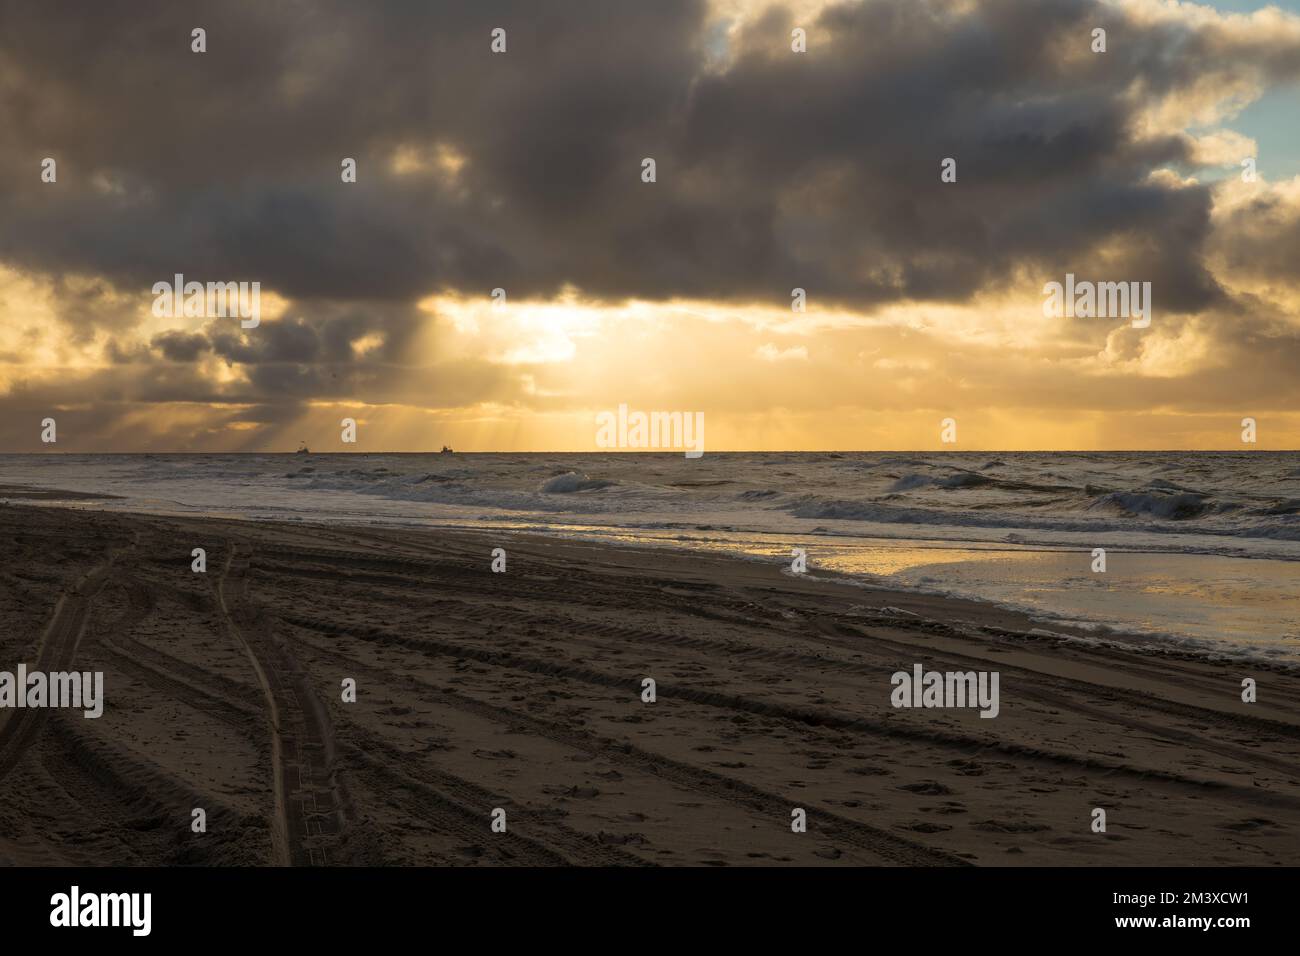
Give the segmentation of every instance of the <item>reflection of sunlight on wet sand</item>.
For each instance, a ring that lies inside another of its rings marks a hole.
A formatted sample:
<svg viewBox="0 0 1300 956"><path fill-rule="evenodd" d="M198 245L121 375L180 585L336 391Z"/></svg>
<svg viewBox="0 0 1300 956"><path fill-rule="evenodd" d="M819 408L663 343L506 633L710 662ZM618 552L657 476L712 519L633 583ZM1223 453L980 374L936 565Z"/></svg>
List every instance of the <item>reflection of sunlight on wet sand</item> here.
<svg viewBox="0 0 1300 956"><path fill-rule="evenodd" d="M1035 560L1037 552L1026 552L979 549L918 548L901 547L893 548L867 549L833 553L819 560L818 565L829 570L846 573L879 576L890 576L904 572L945 565L985 562L1023 562Z"/></svg>
<svg viewBox="0 0 1300 956"><path fill-rule="evenodd" d="M1188 582L1165 581L1155 581L1145 584L1142 589L1144 593L1155 594L1182 595L1203 597L1206 589L1203 585L1198 585Z"/></svg>
<svg viewBox="0 0 1300 956"><path fill-rule="evenodd" d="M885 587L915 587L1017 607L1047 620L1116 625L1122 630L1160 633L1267 648L1271 656L1293 654L1300 645L1300 580L1293 563L1266 559L1246 560L1209 555L1110 551L1107 573L1092 572L1090 551L967 549L869 546L823 554L809 550L809 567L870 576Z"/></svg>
<svg viewBox="0 0 1300 956"><path fill-rule="evenodd" d="M1142 589L1144 593L1190 598L1202 602L1208 602L1226 607L1233 607L1269 605L1290 605L1296 602L1295 596L1284 591L1262 588L1259 584L1266 584L1270 575L1266 575L1259 579L1251 577L1243 581L1219 580L1200 581L1166 578L1160 578L1147 582ZM1272 573L1272 567L1260 565L1261 570Z"/></svg>
<svg viewBox="0 0 1300 956"><path fill-rule="evenodd" d="M1162 634L1255 647L1272 656L1293 656L1300 650L1300 581L1294 562L1179 553L1109 551L1107 573L1093 573L1091 549L1067 550L1019 546L960 548L937 543L929 545L861 538L853 541L796 539L785 535L668 532L602 533L593 527L588 534L636 545L657 545L745 555L789 567L792 548L806 548L809 572L839 572L885 588L915 589L993 602L1027 612L1050 627L1053 620L1090 628L1102 625L1133 633Z"/></svg>

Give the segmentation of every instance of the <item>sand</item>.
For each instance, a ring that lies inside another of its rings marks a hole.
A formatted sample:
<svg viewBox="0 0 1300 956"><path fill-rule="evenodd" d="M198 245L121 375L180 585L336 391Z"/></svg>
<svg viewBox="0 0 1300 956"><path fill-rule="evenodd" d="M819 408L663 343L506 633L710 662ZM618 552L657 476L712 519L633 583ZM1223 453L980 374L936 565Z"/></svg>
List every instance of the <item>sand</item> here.
<svg viewBox="0 0 1300 956"><path fill-rule="evenodd" d="M984 604L844 586L822 571L796 577L786 565L523 536L162 518L14 503L0 508L0 666L104 672L106 706L99 720L71 710L0 709L0 864L394 865L1259 865L1300 863L1300 677L1282 666L1215 661L1160 645L1114 648L1042 633L1040 624ZM895 709L890 675L917 666L940 671L997 671L1000 713L987 720L974 708ZM1240 700L1244 677L1258 681L1258 703ZM194 547L206 549L207 573L190 570ZM495 547L507 551L506 573L490 571ZM807 832L791 832L794 810L806 811ZM1106 811L1106 832L1093 832L1094 808ZM655 702L642 701L644 678L655 680ZM193 832L194 809L204 810L207 832ZM495 809L504 811L505 833L492 831ZM356 702L343 700L346 680L356 681Z"/></svg>

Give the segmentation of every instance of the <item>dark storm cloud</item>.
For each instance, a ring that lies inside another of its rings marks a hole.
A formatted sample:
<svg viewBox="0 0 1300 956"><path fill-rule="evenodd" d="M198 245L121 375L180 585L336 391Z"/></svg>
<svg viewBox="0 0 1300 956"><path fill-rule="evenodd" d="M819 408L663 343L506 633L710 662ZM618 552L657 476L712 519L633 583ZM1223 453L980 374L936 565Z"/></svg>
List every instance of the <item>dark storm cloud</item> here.
<svg viewBox="0 0 1300 956"><path fill-rule="evenodd" d="M1259 196L1243 203L1227 212L1222 216L1210 245L1217 259L1235 276L1263 282L1274 282L1293 287L1300 279L1297 263L1300 259L1300 207L1277 192L1262 192Z"/></svg>
<svg viewBox="0 0 1300 956"><path fill-rule="evenodd" d="M1222 295L1201 261L1212 196L1207 186L1176 188L1147 179L1156 166L1189 162L1185 138L1134 138L1135 85L1159 95L1188 87L1207 64L1280 78L1297 73L1297 50L1174 25L1139 26L1092 0L991 0L969 5L886 0L832 7L810 25L808 54L789 52L790 18L778 8L739 31L726 69L711 70L703 0L519 0L515 2L61 2L4 0L0 43L1 259L35 272L101 274L122 287L144 287L177 271L207 279L253 279L292 298L411 300L441 287L484 293L501 284L515 296L552 293L569 282L596 296L785 298L796 284L853 306L906 298L955 300L1008 279L1014 269L1085 273L1098 246L1121 243L1126 277L1153 281L1166 309L1198 310ZM451 145L468 160L454 183L432 174L392 175L388 161L398 146ZM38 182L39 160L49 154L61 163L56 187ZM1110 32L1110 53L1086 53L1093 26ZM489 31L508 29L509 53L489 53ZM360 182L339 182L339 161L356 157ZM190 53L189 32L206 27L209 53ZM939 162L958 159L958 183L940 184ZM659 182L640 183L640 160L657 159Z"/></svg>
<svg viewBox="0 0 1300 956"><path fill-rule="evenodd" d="M665 131L694 76L703 6L696 0L664 0L651 4L580 0L461 3L257 3L112 2L64 5L10 1L2 4L5 29L0 36L0 119L9 132L0 150L9 210L0 233L0 257L41 272L76 269L139 286L176 271L256 279L288 296L407 298L447 285L486 290L512 280L521 292L585 280L580 260L601 238L592 214L634 183L646 146L668 146ZM391 177L387 162L397 146L449 142L470 159L460 198L431 176ZM29 174L46 154L60 161L60 183L44 192L30 190ZM496 57L488 51L491 28L509 30L510 53ZM338 177L343 156L359 160L359 183L345 186ZM190 53L190 29L207 28L209 53Z"/></svg>
<svg viewBox="0 0 1300 956"><path fill-rule="evenodd" d="M515 403L526 397L521 374L528 371L473 358L446 361L416 351L415 335L428 330L429 316L415 306L382 302L340 303L307 299L291 304L290 312L281 318L263 320L255 330L243 330L235 319L213 319L194 332L170 330L154 335L146 348L120 349L111 339L107 345L115 364L134 365L134 369L41 388L49 404L67 404L75 392L131 391L142 401L192 401L231 405L267 402L301 405L309 400L348 401L364 395L366 403L448 407L484 401ZM243 373L217 385L206 363L214 359ZM171 364L165 376L158 379L150 367L160 358ZM132 384L144 369L147 375Z"/></svg>
<svg viewBox="0 0 1300 956"><path fill-rule="evenodd" d="M208 339L200 333L187 333L173 330L159 334L152 339L151 345L167 359L174 362L192 362L209 349Z"/></svg>
<svg viewBox="0 0 1300 956"><path fill-rule="evenodd" d="M381 302L339 302L307 299L293 302L288 313L283 319L262 322L255 331L245 331L234 320L214 320L206 324L202 332L213 352L232 363L290 362L327 364L357 362L356 347L367 340L366 361L402 364L414 335L428 321L428 316L412 304Z"/></svg>
<svg viewBox="0 0 1300 956"><path fill-rule="evenodd" d="M1200 247L1208 229L1211 194L1207 187L1175 189L1146 180L1152 168L1189 160L1182 139L1135 140L1131 131L1134 99L1122 96L1132 83L1160 70L1169 36L1126 26L1112 10L1081 0L1040 3L987 0L968 16L950 14L946 5L889 0L830 9L812 32L822 44L803 58L787 56L768 39L779 29L771 20L754 25L743 39L745 50L733 68L699 83L683 148L691 169L712 171L714 210L773 193L787 203L765 205L774 229L764 268L851 303L902 297L957 300L1006 278L1019 265L1051 275L1086 271L1093 253L1102 244L1119 240L1132 244L1125 271L1160 287L1166 308L1199 309L1217 297L1216 283L1200 266ZM1092 27L1106 24L1114 48L1140 48L1147 57L1087 53ZM957 183L940 184L940 159L957 160Z"/></svg>

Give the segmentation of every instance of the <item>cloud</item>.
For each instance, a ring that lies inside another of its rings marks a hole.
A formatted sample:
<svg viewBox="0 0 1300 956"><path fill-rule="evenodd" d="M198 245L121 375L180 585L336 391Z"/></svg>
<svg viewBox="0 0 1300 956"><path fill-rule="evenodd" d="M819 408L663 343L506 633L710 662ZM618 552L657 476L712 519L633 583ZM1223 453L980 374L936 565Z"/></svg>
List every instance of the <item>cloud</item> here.
<svg viewBox="0 0 1300 956"><path fill-rule="evenodd" d="M1300 78L1300 19L1273 9L1246 16L1150 0L882 0L772 4L743 0L491 0L470 4L160 0L3 0L0 66L0 345L0 401L8 408L104 399L103 434L148 405L212 404L213 424L258 408L241 442L335 401L476 414L611 404L608 389L701 392L720 403L823 403L830 382L866 402L917 402L927 389L1007 408L1054 387L1090 408L1157 401L1171 408L1218 393L1221 369L1241 371L1256 345L1294 363L1293 265L1300 240L1300 187L1262 183L1247 193L1234 172L1255 144L1225 124L1264 90ZM1158 317L1145 337L1093 323L1033 324L1042 283L1065 275L1152 282ZM278 307L253 331L223 320L160 323L148 315L149 286L178 272L200 281L259 281ZM806 369L813 381L772 386L717 366L734 354ZM1268 362L1252 389L1272 382L1274 400L1294 393ZM790 314L790 289L808 289L809 313ZM900 388L861 391L865 368ZM810 343L784 348L757 336L798 334ZM190 52L190 29L208 30L208 53ZM490 53L490 30L507 29L508 53ZM808 53L790 51L792 27L808 30ZM58 182L39 181L44 156L58 159ZM489 292L505 288L510 310L491 312ZM1090 51L1093 28L1108 30L1107 53ZM657 182L641 182L641 159L656 158ZM343 158L357 160L358 182L340 181ZM956 160L957 182L940 181L942 159ZM1104 397L1089 391L1098 378L1117 381ZM1221 182L1199 176L1206 166L1231 172Z"/></svg>
<svg viewBox="0 0 1300 956"><path fill-rule="evenodd" d="M186 333L173 330L156 335L150 344L171 362L194 362L201 354L209 349L210 343L204 335L197 333Z"/></svg>
<svg viewBox="0 0 1300 956"><path fill-rule="evenodd" d="M691 0L466 4L312 2L300 4L107 2L76 10L79 29L69 31L47 3L9 0L1 52L6 68L0 115L8 133L0 160L11 214L0 231L0 255L29 270L76 270L139 286L178 270L226 279L256 279L288 296L403 299L435 290L506 287L518 295L550 294L566 282L600 296L767 298L797 280L823 297L863 306L899 298L956 299L1005 279L1013 265L1033 261L1049 272L1083 259L1118 232L1133 236L1132 268L1154 281L1177 279L1186 309L1212 304L1217 288L1198 263L1211 201L1208 187L1172 189L1147 177L1155 166L1220 158L1223 133L1196 143L1174 129L1138 130L1137 119L1175 102L1230 100L1233 84L1290 78L1300 72L1300 30L1264 31L1255 20L1143 15L1087 0L885 0L825 7L807 27L818 43L804 55L789 51L790 16L777 7L738 23L726 71L705 70L708 6ZM60 183L35 189L38 156L60 159ZM1114 34L1111 52L1086 54L1092 26L1101 22ZM503 24L512 40L505 56L487 51L490 27ZM189 29L207 24L209 53L189 52ZM341 158L358 159L359 183L340 183ZM640 183L640 159L657 158L658 183ZM939 160L957 159L958 183L940 183Z"/></svg>
<svg viewBox="0 0 1300 956"><path fill-rule="evenodd" d="M797 346L781 349L770 343L765 343L756 350L755 355L760 359L767 362L802 361L808 361L808 351L806 346Z"/></svg>

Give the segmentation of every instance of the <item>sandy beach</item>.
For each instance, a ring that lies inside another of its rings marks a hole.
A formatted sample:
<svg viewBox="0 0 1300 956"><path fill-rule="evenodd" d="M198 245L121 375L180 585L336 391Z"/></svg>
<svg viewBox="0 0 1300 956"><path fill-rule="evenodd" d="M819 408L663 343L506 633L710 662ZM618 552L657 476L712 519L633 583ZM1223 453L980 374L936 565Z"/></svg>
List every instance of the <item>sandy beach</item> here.
<svg viewBox="0 0 1300 956"><path fill-rule="evenodd" d="M792 575L787 563L746 561L670 549L633 549L539 536L179 519L16 504L0 507L0 670L102 671L106 706L98 720L64 709L0 709L0 863L18 865L903 865L907 866L1272 865L1300 860L1300 677L1283 666L1215 661L1169 648L1103 646L1043 632L1035 622L991 605L849 586L823 573ZM1000 709L992 720L972 708L893 708L891 674L924 669L999 673ZM1242 703L1242 678L1257 680L1258 702ZM206 549L206 573L191 570L193 548ZM506 550L506 572L491 571L493 548ZM794 810L806 810L806 832L791 832ZM1106 832L1092 831L1094 808L1106 810ZM192 832L194 809L205 810L207 832ZM643 701L644 678L655 680L655 702ZM504 810L505 833L492 831L496 809ZM356 681L356 702L344 701L346 680Z"/></svg>

